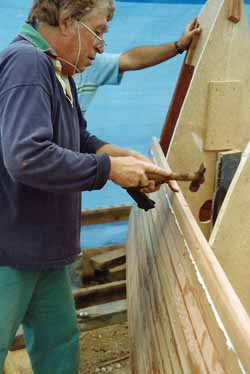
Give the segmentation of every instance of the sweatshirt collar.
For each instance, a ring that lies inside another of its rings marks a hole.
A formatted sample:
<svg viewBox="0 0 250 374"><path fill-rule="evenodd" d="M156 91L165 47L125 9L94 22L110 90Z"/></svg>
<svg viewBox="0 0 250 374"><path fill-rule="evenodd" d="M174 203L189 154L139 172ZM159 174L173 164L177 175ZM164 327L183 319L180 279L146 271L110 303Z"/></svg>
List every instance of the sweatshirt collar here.
<svg viewBox="0 0 250 374"><path fill-rule="evenodd" d="M54 66L56 75L63 89L64 93L66 97L70 102L73 107L73 98L69 81L68 76L62 75L62 67L60 62L57 58L57 54L56 52L33 26L27 23L24 23L20 31L20 35L31 43L36 47L49 56Z"/></svg>

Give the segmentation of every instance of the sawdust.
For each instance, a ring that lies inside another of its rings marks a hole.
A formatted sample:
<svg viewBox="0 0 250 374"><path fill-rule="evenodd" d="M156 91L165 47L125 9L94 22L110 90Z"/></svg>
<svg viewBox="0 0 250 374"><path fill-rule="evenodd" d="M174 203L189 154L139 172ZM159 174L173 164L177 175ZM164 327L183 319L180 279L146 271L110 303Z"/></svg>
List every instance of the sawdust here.
<svg viewBox="0 0 250 374"><path fill-rule="evenodd" d="M121 324L113 325L83 333L81 334L80 343L81 355L80 374L112 373L113 374L131 374L130 363L129 358L123 359L129 355L128 328L126 322ZM115 359L119 359L115 362L109 365L108 363Z"/></svg>

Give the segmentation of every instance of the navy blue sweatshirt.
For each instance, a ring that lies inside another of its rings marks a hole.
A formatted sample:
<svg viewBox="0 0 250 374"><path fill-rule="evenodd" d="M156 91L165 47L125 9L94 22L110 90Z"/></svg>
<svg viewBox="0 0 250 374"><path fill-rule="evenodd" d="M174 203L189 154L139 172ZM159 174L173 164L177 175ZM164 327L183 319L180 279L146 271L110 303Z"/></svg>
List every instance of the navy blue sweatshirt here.
<svg viewBox="0 0 250 374"><path fill-rule="evenodd" d="M78 104L74 81L70 78L74 102L73 107L66 97L61 86L50 58L43 52L19 36L9 47L0 53L0 266L7 265L22 269L38 270L61 267L72 262L80 251L80 231L81 191L99 189L106 183L110 169L110 161L107 154L99 155L94 154L105 143L88 132Z"/></svg>

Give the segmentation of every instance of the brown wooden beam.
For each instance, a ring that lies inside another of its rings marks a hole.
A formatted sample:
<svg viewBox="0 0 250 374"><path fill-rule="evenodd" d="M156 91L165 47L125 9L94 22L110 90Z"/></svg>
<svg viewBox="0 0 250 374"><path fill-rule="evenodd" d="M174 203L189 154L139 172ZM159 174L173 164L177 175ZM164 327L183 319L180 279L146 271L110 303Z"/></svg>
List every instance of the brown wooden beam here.
<svg viewBox="0 0 250 374"><path fill-rule="evenodd" d="M121 299L126 297L126 280L121 281L113 282L100 285L83 288L79 290L73 292L74 297L76 306L76 308L82 307L81 308L90 306L103 303Z"/></svg>
<svg viewBox="0 0 250 374"><path fill-rule="evenodd" d="M90 260L95 270L106 270L112 267L125 263L126 259L126 252L124 247L122 248L111 251L92 257L91 260Z"/></svg>
<svg viewBox="0 0 250 374"><path fill-rule="evenodd" d="M122 221L127 221L131 210L131 205L121 205L119 206L108 207L104 207L93 209L86 209L82 211L81 216L81 225L86 225L101 224L109 222Z"/></svg>
<svg viewBox="0 0 250 374"><path fill-rule="evenodd" d="M234 23L238 23L240 21L241 17L242 0L230 0L229 9L228 20L229 20Z"/></svg>
<svg viewBox="0 0 250 374"><path fill-rule="evenodd" d="M193 75L194 67L190 65L183 63L181 70L172 99L163 127L162 132L160 138L160 144L163 151L164 155L166 155L172 138L181 109L188 89Z"/></svg>

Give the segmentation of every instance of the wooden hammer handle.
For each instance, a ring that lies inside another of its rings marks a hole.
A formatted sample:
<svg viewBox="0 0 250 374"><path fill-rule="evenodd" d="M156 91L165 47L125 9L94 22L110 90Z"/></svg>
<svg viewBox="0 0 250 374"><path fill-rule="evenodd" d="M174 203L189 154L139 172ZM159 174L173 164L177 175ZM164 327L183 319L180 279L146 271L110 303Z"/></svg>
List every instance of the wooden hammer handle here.
<svg viewBox="0 0 250 374"><path fill-rule="evenodd" d="M149 180L153 180L157 182L156 183L160 184L165 183L171 180L182 181L193 181L197 180L198 176L197 173L172 173L168 175L170 176L166 178L161 176L157 174L149 173L147 173L147 176Z"/></svg>

